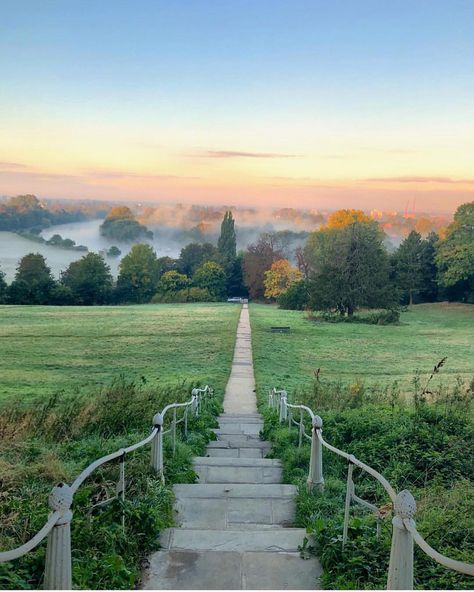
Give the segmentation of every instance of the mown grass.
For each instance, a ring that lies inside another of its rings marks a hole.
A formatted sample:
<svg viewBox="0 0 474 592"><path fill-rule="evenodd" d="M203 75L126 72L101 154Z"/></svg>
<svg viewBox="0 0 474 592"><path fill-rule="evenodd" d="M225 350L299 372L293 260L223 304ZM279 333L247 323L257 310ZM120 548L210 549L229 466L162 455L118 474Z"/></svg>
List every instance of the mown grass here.
<svg viewBox="0 0 474 592"><path fill-rule="evenodd" d="M153 388L183 380L202 382L212 381L215 389L222 389L225 385L232 358L236 327L240 308L234 305L210 303L206 304L166 305L152 305L113 307L0 306L0 402L7 400L28 400L37 402L61 392L74 396L80 393L95 393L121 374L130 381L142 381Z"/></svg>
<svg viewBox="0 0 474 592"><path fill-rule="evenodd" d="M427 373L443 356L448 358L442 374L436 379L452 385L458 376L469 382L474 376L474 305L438 303L418 305L401 314L401 324L387 326L356 324L317 322L307 320L304 312L281 310L274 306L250 304L255 372L258 389L265 391L273 387L284 388L291 392L310 385L315 371L321 367L321 379L345 382L363 381L367 385L378 385L382 388L396 380L402 393L411 392L411 383L416 372ZM291 326L289 334L270 333L271 326Z"/></svg>

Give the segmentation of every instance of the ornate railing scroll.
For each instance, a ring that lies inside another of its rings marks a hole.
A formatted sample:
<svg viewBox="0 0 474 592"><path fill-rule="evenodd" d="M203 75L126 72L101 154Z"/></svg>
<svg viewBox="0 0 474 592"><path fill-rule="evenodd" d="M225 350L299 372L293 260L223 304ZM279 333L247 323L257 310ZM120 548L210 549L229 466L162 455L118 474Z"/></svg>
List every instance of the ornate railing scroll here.
<svg viewBox="0 0 474 592"><path fill-rule="evenodd" d="M342 545L347 543L351 501L372 510L377 516L377 537L380 532L380 521L384 515L381 509L355 495L355 487L352 476L354 467L358 467L378 481L382 486L393 504L394 516L393 520L391 552L387 582L387 589L413 589L413 552L415 543L430 557L443 566L461 573L474 576L474 565L451 559L434 550L423 538L417 530L415 521L416 503L411 493L407 489L397 493L384 476L352 455L337 448L325 441L322 435L323 420L307 406L288 403L288 395L286 391L273 389L269 390L268 405L278 413L280 423L288 423L288 427L297 426L299 430L298 446L301 447L305 438L311 441L310 463L307 484L308 490L315 488L322 490L324 486L322 449L325 448L347 460L348 466ZM311 423L311 436L305 432L305 413L309 416ZM292 417L299 412L299 422Z"/></svg>
<svg viewBox="0 0 474 592"><path fill-rule="evenodd" d="M124 501L126 488L125 471L125 463L127 455L138 449L151 443L151 464L160 479L164 482L163 467L163 439L165 435L171 434L173 456L176 450L177 432L177 425L184 423L183 430L186 437L188 430L188 414L199 416L203 405L214 393L208 385L203 388L194 388L191 393L191 399L184 403L174 403L166 406L161 413L157 413L153 419L153 426L150 434L139 442L111 453L93 462L78 475L71 485L60 483L52 489L48 500L51 511L45 524L28 542L12 550L0 552L0 563L14 560L33 550L47 537L46 561L45 566L44 588L50 590L72 590L71 533L70 525L73 517L71 507L75 493L91 474L100 467L118 458L120 465L119 475L115 495L92 506L89 511L106 505L119 498ZM125 528L125 516L122 512L122 524ZM164 430L165 421L170 425ZM183 415L178 418L180 411ZM171 420L167 414L171 413Z"/></svg>

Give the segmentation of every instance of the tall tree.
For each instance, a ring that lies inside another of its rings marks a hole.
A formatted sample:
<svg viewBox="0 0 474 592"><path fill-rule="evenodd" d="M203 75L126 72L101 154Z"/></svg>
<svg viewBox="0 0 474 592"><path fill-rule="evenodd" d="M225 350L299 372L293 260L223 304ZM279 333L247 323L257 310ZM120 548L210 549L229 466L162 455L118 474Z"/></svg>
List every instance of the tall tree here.
<svg viewBox="0 0 474 592"><path fill-rule="evenodd" d="M107 304L110 300L112 292L113 280L110 269L101 256L95 253L89 253L77 261L71 263L67 269L61 276L61 282L70 289L77 304L84 305L98 305Z"/></svg>
<svg viewBox="0 0 474 592"><path fill-rule="evenodd" d="M159 263L155 252L151 246L144 244L138 244L133 246L130 252L121 260L120 264L116 290L118 300L124 302L144 303L149 302L156 292L159 279Z"/></svg>
<svg viewBox="0 0 474 592"><path fill-rule="evenodd" d="M274 237L271 233L262 233L256 243L249 245L243 257L243 261L242 266L243 270L244 282L249 292L249 296L255 299L264 297L265 288L264 285L265 273L271 266L276 261L283 258L282 253L275 244Z"/></svg>
<svg viewBox="0 0 474 592"><path fill-rule="evenodd" d="M236 257L236 236L234 219L231 211L227 211L225 214L221 224L221 232L218 241L217 247L223 263L233 261Z"/></svg>
<svg viewBox="0 0 474 592"><path fill-rule="evenodd" d="M287 259L281 259L274 262L269 270L265 271L264 287L265 285L265 297L269 299L277 299L281 293L286 291L292 284L303 279L303 274L296 268L291 265Z"/></svg>
<svg viewBox="0 0 474 592"><path fill-rule="evenodd" d="M393 288L389 283L389 264L388 255L383 244L384 235L376 222L370 221L365 222L356 221L341 228L324 228L311 234L305 248L305 254L310 266L309 287L311 303L314 308L322 310L333 310L351 316L359 306L384 307L392 305L395 301Z"/></svg>
<svg viewBox="0 0 474 592"><path fill-rule="evenodd" d="M49 302L51 293L55 284L51 271L47 264L43 255L30 253L22 258L18 266L14 280L8 290L8 298L10 302L17 304L46 304Z"/></svg>
<svg viewBox="0 0 474 592"><path fill-rule="evenodd" d="M474 303L474 201L459 206L454 216L454 221L447 227L445 239L439 242L436 257L438 268L438 277L440 286L444 288L450 298Z"/></svg>
<svg viewBox="0 0 474 592"><path fill-rule="evenodd" d="M409 304L412 305L414 300L414 295L418 293L423 289L425 277L423 271L423 256L424 246L422 238L420 234L413 230L401 244L393 256L394 266L394 275L395 281L398 286L408 297Z"/></svg>

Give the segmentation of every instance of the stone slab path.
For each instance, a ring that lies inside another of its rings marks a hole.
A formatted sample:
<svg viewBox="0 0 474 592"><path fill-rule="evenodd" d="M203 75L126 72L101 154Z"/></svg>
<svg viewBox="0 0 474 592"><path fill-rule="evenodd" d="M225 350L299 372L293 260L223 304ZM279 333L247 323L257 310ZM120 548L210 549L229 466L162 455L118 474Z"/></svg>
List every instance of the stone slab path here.
<svg viewBox="0 0 474 592"><path fill-rule="evenodd" d="M225 391L224 414L219 417L219 428L215 430L218 439L209 443L205 456L194 458L195 470L199 477L198 483L174 486L178 527L165 530L160 537L161 550L152 555L144 581L144 589L198 589L202 590L267 589L319 589L320 566L316 559L302 560L298 548L306 538L304 529L294 528L296 486L281 484L282 474L280 460L264 458L271 447L270 443L260 440L259 434L264 421L257 412L248 305L243 305L239 323L231 375Z"/></svg>

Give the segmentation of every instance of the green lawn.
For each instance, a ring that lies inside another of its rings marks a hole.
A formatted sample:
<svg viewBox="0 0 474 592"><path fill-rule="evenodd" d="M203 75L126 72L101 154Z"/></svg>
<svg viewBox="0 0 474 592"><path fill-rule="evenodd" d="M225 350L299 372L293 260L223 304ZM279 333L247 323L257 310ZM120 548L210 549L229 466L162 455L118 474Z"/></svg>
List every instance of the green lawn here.
<svg viewBox="0 0 474 592"><path fill-rule="evenodd" d="M92 392L110 383L113 378L123 374L126 378L140 381L143 375L149 387L184 379L208 382L216 389L223 389L229 374L240 307L226 304L171 304L112 307L0 306L0 400L25 399L32 400L43 399L59 391L67 393Z"/></svg>
<svg viewBox="0 0 474 592"><path fill-rule="evenodd" d="M359 378L370 384L377 383L382 386L397 380L403 393L410 391L410 383L416 371L420 370L423 375L428 375L434 365L444 356L449 357L439 379L452 382L459 376L467 380L474 379L474 305L440 303L417 305L401 315L401 324L397 326L384 326L357 324L314 322L306 320L303 312L281 310L274 306L254 304L250 306L255 371L258 390L261 394L273 386L294 392L295 388L311 382L315 370L321 367L321 379L341 380L349 383ZM291 326L290 334L275 334L270 332L270 326Z"/></svg>

